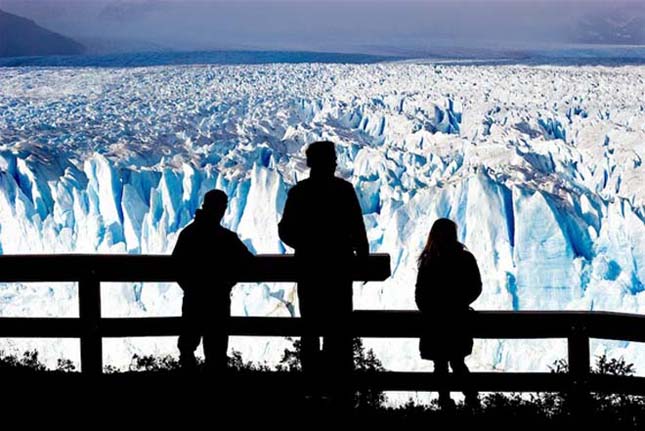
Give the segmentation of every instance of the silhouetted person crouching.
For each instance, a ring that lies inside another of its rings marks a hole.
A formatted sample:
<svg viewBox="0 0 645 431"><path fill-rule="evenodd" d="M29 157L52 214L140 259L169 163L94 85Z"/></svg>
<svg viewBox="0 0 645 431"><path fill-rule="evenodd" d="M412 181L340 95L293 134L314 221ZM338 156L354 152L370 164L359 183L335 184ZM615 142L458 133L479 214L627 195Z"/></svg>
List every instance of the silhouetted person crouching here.
<svg viewBox="0 0 645 431"><path fill-rule="evenodd" d="M228 203L227 195L221 190L211 190L205 194L202 208L197 210L194 220L180 234L173 253L180 268L180 278L179 283L184 292L182 308L182 327L178 342L181 367L188 370L195 369L196 361L194 353L198 346L202 337L207 370L217 372L225 370L227 366L228 335L226 331L227 320L230 315L230 292L241 272L250 265L253 256L236 234L220 225Z"/></svg>
<svg viewBox="0 0 645 431"><path fill-rule="evenodd" d="M422 314L427 334L421 337L419 346L421 358L434 361L434 374L441 376L448 375L448 363L455 374L464 378L467 388L464 393L468 405L475 406L479 404L477 392L468 388L467 379L469 371L463 359L472 353L473 340L470 319L472 312L469 306L481 293L482 287L479 269L475 258L457 239L457 225L449 219L438 219L432 226L426 245L419 259L419 264L415 295L417 305ZM454 405L448 390L439 390L439 404L444 408Z"/></svg>
<svg viewBox="0 0 645 431"><path fill-rule="evenodd" d="M352 309L352 293L351 263L354 256L365 257L370 252L361 209L352 184L334 176L337 163L334 143L327 141L311 143L306 151L307 164L310 168L310 177L300 182L289 191L282 218L279 224L279 234L282 241L294 248L300 271L297 289L301 316L307 326L322 325L332 331L347 331ZM352 335L342 335L326 336L321 350L318 336L302 336L301 341L301 361L304 373L321 375L325 365L332 374L328 378L334 381L342 381L353 370Z"/></svg>

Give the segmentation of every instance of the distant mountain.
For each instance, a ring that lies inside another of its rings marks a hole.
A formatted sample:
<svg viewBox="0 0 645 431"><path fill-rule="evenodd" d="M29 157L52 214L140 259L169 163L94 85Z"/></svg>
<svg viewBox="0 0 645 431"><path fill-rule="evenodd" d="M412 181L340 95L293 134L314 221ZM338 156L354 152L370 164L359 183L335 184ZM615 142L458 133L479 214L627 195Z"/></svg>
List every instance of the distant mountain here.
<svg viewBox="0 0 645 431"><path fill-rule="evenodd" d="M131 23L141 21L160 7L160 4L149 0L130 0L126 1L122 0L118 0L107 4L101 11L98 16L99 21L104 23L117 24Z"/></svg>
<svg viewBox="0 0 645 431"><path fill-rule="evenodd" d="M576 26L573 27L575 38L575 42L581 43L600 44L617 44L640 45L645 44L645 6L636 9L626 8L610 11L605 14L596 14L590 15L578 21Z"/></svg>
<svg viewBox="0 0 645 431"><path fill-rule="evenodd" d="M41 27L31 20L15 15L0 10L0 57L59 55L72 55L84 53L85 49L84 46L71 39Z"/></svg>

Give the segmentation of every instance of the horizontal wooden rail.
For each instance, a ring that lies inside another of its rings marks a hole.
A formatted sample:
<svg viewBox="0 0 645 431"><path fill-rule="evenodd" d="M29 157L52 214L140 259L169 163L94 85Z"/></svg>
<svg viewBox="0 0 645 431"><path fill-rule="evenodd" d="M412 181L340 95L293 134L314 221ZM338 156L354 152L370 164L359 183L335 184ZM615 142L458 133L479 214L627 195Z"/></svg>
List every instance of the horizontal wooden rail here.
<svg viewBox="0 0 645 431"><path fill-rule="evenodd" d="M645 342L645 316L620 313L589 312L493 311L480 311L475 319L473 334L474 338L491 339L538 339L569 338L573 327L585 327L587 338L610 339ZM361 311L353 312L352 328L343 328L344 333L351 332L356 336L370 338L416 338L422 335L425 327L421 315L416 311ZM77 318L34 318L6 317L0 319L0 337L34 337L53 338L78 337L83 333L81 320ZM143 317L139 318L101 318L97 329L101 337L115 337L170 336L179 334L181 317ZM279 317L231 317L228 331L231 335L248 336L299 336L307 332L299 318ZM313 328L315 332L323 335L328 333L327 328Z"/></svg>
<svg viewBox="0 0 645 431"><path fill-rule="evenodd" d="M86 255L63 254L59 255L0 255L0 282L39 282L80 281L89 277L104 282L153 282L176 281L180 270L172 257L165 255ZM298 268L294 255L258 255L249 271L240 277L239 282L292 282L297 280ZM354 259L352 279L359 281L382 281L390 277L390 257L386 254L374 254L365 259Z"/></svg>

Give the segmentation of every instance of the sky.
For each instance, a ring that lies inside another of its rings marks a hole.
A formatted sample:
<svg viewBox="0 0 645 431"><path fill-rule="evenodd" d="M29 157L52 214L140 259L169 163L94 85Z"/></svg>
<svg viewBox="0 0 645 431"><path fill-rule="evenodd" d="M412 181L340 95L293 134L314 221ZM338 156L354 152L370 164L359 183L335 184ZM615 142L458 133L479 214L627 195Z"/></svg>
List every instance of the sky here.
<svg viewBox="0 0 645 431"><path fill-rule="evenodd" d="M249 49L298 50L372 53L377 54L412 54L441 49L463 50L510 49L529 46L534 47L568 44L645 44L645 0L423 0L419 1L391 0L233 0L0 0L0 9L34 19L38 24L76 39L95 51Z"/></svg>

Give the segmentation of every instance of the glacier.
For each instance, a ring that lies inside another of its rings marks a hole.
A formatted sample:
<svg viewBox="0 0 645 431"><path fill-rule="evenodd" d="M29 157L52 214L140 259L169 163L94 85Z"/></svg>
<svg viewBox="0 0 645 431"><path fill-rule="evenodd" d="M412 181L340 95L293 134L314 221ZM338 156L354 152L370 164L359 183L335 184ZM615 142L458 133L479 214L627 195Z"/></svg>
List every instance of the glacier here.
<svg viewBox="0 0 645 431"><path fill-rule="evenodd" d="M645 77L644 66L480 65L394 63L332 64L200 65L120 68L72 67L0 67L0 252L5 253L170 253L181 228L191 221L205 191L216 187L228 193L231 202L224 220L255 253L283 253L291 251L278 238L277 225L289 186L308 175L303 154L307 143L326 138L338 143L339 175L353 182L362 207L372 252L391 253L393 277L383 283L355 284L354 301L358 309L414 309L415 263L434 219L447 216L459 223L461 239L477 258L485 288L474 308L492 310L603 310L645 314ZM474 370L544 370L556 359L567 357L563 340L540 341L478 340L468 362ZM103 316L179 315L182 291L173 283L103 283ZM78 316L76 284L12 284L0 286L0 316ZM239 284L232 292L233 315L297 316L295 284ZM134 353L175 354L174 338L105 340L105 362L125 368ZM431 370L431 363L419 360L416 340L366 340L389 369ZM44 360L78 356L78 345L71 341L1 340L0 351L38 347ZM230 343L250 360L278 360L288 341L277 339L250 340L240 337ZM591 354L622 355L645 373L645 349L637 343L596 340Z"/></svg>

